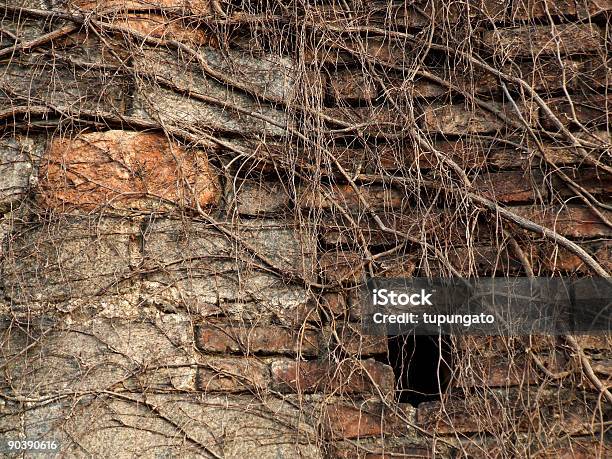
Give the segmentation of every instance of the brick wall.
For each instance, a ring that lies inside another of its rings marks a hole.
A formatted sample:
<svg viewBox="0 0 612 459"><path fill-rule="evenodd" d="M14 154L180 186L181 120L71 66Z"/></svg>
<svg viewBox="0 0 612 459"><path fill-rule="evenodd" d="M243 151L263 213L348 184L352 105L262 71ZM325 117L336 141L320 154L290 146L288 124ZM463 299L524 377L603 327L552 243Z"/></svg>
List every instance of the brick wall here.
<svg viewBox="0 0 612 459"><path fill-rule="evenodd" d="M610 336L452 339L449 384L442 395L414 406L399 397L387 339L363 335L360 330L361 309L355 290L367 276L602 275L611 271L610 17L612 4L605 0L565 1L267 2L188 0L3 0L0 5L0 301L2 364L0 438L59 439L65 456L284 457L609 457L611 350Z"/></svg>

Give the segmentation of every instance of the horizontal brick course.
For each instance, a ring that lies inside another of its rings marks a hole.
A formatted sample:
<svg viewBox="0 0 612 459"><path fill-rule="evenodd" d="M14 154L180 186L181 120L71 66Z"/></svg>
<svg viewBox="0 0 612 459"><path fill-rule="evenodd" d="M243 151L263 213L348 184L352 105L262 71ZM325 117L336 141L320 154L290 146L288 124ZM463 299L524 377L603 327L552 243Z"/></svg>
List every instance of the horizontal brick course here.
<svg viewBox="0 0 612 459"><path fill-rule="evenodd" d="M271 369L273 387L277 390L284 392L321 392L343 394L371 393L376 394L381 393L385 396L392 394L394 387L394 380L392 368L372 359L361 361L345 361L339 364L321 361L305 361L279 360L272 362Z"/></svg>

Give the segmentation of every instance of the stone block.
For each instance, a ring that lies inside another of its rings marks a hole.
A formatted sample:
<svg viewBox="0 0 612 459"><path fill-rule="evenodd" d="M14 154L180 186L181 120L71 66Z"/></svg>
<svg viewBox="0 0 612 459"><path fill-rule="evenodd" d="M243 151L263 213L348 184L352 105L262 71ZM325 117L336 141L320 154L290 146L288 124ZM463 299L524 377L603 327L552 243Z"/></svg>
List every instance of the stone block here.
<svg viewBox="0 0 612 459"><path fill-rule="evenodd" d="M3 90L0 99L7 106L23 106L30 105L59 107L65 114L76 114L81 110L100 111L114 114L125 113L127 99L130 89L130 80L121 73L101 68L84 69L78 66L52 61L46 53L33 53L16 57L0 72L0 86Z"/></svg>
<svg viewBox="0 0 612 459"><path fill-rule="evenodd" d="M285 213L290 207L290 200L289 191L281 183L268 181L266 182L260 181L248 180L237 184L235 188L229 194L226 198L230 209L234 208L238 214L252 216L263 216L271 214Z"/></svg>
<svg viewBox="0 0 612 459"><path fill-rule="evenodd" d="M82 392L111 390L115 388L156 390L169 389L191 391L195 390L196 362L192 353L193 339L191 324L188 317L176 315L166 315L154 320L139 322L115 318L111 319L97 318L76 323L70 323L49 317L33 321L29 329L11 326L4 321L2 333L5 344L5 358L12 362L4 376L14 392L24 397L33 397L46 394L51 395L68 391ZM24 347L30 351L23 352Z"/></svg>
<svg viewBox="0 0 612 459"><path fill-rule="evenodd" d="M41 202L43 206L59 211L78 209L86 211L110 209L148 211L186 206L205 208L216 204L220 197L219 180L208 161L206 152L197 150L188 152L182 146L171 142L162 134L125 131L106 131L82 134L74 139L55 138L50 143L40 170Z"/></svg>
<svg viewBox="0 0 612 459"><path fill-rule="evenodd" d="M193 14L203 15L210 14L210 0L67 0L67 7L78 8L87 11L93 11L101 13L124 10L160 10L158 9L180 12L189 12Z"/></svg>
<svg viewBox="0 0 612 459"><path fill-rule="evenodd" d="M121 292L131 277L131 270L140 258L136 237L140 232L138 225L126 220L111 218L87 217L65 217L47 224L27 225L20 225L13 230L13 241L3 261L3 282L6 294L16 303L63 301L67 299L82 298Z"/></svg>
<svg viewBox="0 0 612 459"><path fill-rule="evenodd" d="M291 63L285 59L278 59L273 56L252 57L242 52L230 52L226 55L219 50L203 46L198 54L210 71L205 73L192 55L185 61L173 52L157 49L143 48L134 58L134 65L137 71L148 78L138 81L134 99L133 114L155 119L159 116L163 121L173 125L203 127L226 132L239 132L243 135L251 134L285 136L289 121L285 112L265 102L247 94L242 90L247 90L269 100L284 101L291 97L293 85L291 77Z"/></svg>
<svg viewBox="0 0 612 459"><path fill-rule="evenodd" d="M144 281L143 294L147 302L159 305L189 307L192 312L201 316L223 316L252 323L266 323L273 319L282 322L299 322L307 317L310 309L315 307L313 299L305 288L284 278L297 276L308 279L314 272L313 257L317 246L309 235L288 221L258 220L249 220L242 222L219 222L223 227L233 232L237 239L230 238L211 225L186 221L161 220L151 225L145 236L144 245L145 262L153 268Z"/></svg>
<svg viewBox="0 0 612 459"><path fill-rule="evenodd" d="M0 139L0 214L7 212L18 205L21 200L24 199L30 187L33 173L37 168L42 148L42 142L34 137L17 136L12 138Z"/></svg>
<svg viewBox="0 0 612 459"><path fill-rule="evenodd" d="M579 17L593 16L605 11L612 10L612 2L609 0L589 0L578 2L571 0L518 0L512 4L512 19L526 20L537 18L547 18L549 14L552 16L568 16L579 15Z"/></svg>

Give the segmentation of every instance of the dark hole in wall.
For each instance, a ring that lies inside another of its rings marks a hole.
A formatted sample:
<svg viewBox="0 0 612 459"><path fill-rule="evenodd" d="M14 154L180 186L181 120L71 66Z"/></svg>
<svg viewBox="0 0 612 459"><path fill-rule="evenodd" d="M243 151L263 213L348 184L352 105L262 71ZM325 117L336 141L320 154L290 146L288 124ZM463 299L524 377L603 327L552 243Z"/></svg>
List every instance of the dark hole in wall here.
<svg viewBox="0 0 612 459"><path fill-rule="evenodd" d="M451 363L450 340L448 336L416 336L411 334L391 337L388 344L389 354L389 364L393 367L396 384L396 393L399 402L411 404L415 406L424 401L438 400L449 384L451 373Z"/></svg>

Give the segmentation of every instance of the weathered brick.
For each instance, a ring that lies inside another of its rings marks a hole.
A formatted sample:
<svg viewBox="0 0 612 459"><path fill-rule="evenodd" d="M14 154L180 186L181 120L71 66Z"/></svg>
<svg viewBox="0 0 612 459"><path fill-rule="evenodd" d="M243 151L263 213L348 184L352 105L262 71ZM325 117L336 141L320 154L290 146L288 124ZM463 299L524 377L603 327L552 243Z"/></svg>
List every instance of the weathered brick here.
<svg viewBox="0 0 612 459"><path fill-rule="evenodd" d="M590 269L585 265L583 260L574 253L562 247L551 244L542 244L540 249L543 267L549 272L578 273L589 273ZM585 244L580 244L582 248L592 255L603 268L612 271L612 244L608 241L604 241L600 243L596 242Z"/></svg>
<svg viewBox="0 0 612 459"><path fill-rule="evenodd" d="M144 36L166 40L175 40L185 42L194 46L199 46L208 44L214 42L214 38L207 34L202 30L188 23L183 23L176 18L172 18L156 14L129 14L125 15L114 15L112 25Z"/></svg>
<svg viewBox="0 0 612 459"><path fill-rule="evenodd" d="M199 362L197 376L196 380L197 388L205 392L243 392L255 390L262 390L267 388L270 382L270 376L267 364L253 358L215 358L209 357L203 362Z"/></svg>
<svg viewBox="0 0 612 459"><path fill-rule="evenodd" d="M589 0L576 2L572 0L519 0L512 3L512 18L522 20L546 17L550 14L551 16L566 15L595 15L608 10L612 9L612 2L609 0Z"/></svg>
<svg viewBox="0 0 612 459"><path fill-rule="evenodd" d="M465 275L479 273L485 275L491 275L495 273L507 275L510 273L518 274L523 268L521 262L511 250L504 246L488 245L479 244L469 247L450 247L448 250L448 260L457 270ZM532 261L535 254L527 250L528 259Z"/></svg>
<svg viewBox="0 0 612 459"><path fill-rule="evenodd" d="M538 198L545 197L545 190L543 184L543 177L538 173L534 171L511 171L507 172L487 173L479 174L472 182L474 191L489 199L504 203L511 203L533 201Z"/></svg>
<svg viewBox="0 0 612 459"><path fill-rule="evenodd" d="M345 316L348 310L347 304L346 297L342 292L329 292L322 295L319 301L320 306L323 310L323 315L330 318L335 317L340 317Z"/></svg>
<svg viewBox="0 0 612 459"><path fill-rule="evenodd" d="M301 207L313 209L331 209L335 206L331 203L335 201L340 205L352 212L359 213L365 209L358 194L351 185L337 185L327 188L316 188L318 189L304 188L298 189L298 202ZM365 200L372 209L378 210L394 208L401 208L404 197L403 194L397 189L374 185L370 186L359 186L359 193Z"/></svg>
<svg viewBox="0 0 612 459"><path fill-rule="evenodd" d="M336 72L330 76L330 81L331 95L336 101L345 102L370 101L376 98L377 94L377 86L370 76L358 70L345 70Z"/></svg>
<svg viewBox="0 0 612 459"><path fill-rule="evenodd" d="M359 60L365 58L374 60L374 61L396 65L406 61L407 57L406 48L400 41L387 39L379 37L370 37L357 41L350 41L339 43L336 40L322 43L314 49L308 48L303 51L303 58L306 62L319 64L323 63L330 64L348 63L359 62Z"/></svg>
<svg viewBox="0 0 612 459"><path fill-rule="evenodd" d="M307 329L297 330L293 328L286 328L276 325L233 326L224 324L202 324L197 326L195 330L196 344L199 350L209 353L228 354L273 355L298 355L311 357L332 352L337 349L355 356L365 356L385 354L387 350L387 342L385 337L363 336L359 331L349 327L325 327L321 330Z"/></svg>
<svg viewBox="0 0 612 459"><path fill-rule="evenodd" d="M319 265L323 279L332 283L358 283L363 279L364 271L364 263L363 258L359 253L344 251L324 252L319 258Z"/></svg>
<svg viewBox="0 0 612 459"><path fill-rule="evenodd" d="M322 353L326 355L337 350L343 353L347 353L352 356L360 357L376 355L386 355L388 351L387 336L378 336L364 335L361 330L359 324L342 323L323 328L319 340L319 347Z"/></svg>
<svg viewBox="0 0 612 459"><path fill-rule="evenodd" d="M492 53L500 54L506 57L526 56L555 55L558 51L562 54L578 54L593 53L601 50L603 39L601 30L596 24L558 24L553 27L546 25L528 26L513 28L499 28L493 31L484 32L483 39L485 47Z"/></svg>
<svg viewBox="0 0 612 459"><path fill-rule="evenodd" d="M587 207L569 206L558 207L558 206L547 208L524 206L514 207L510 209L521 216L547 228L555 231L564 236L577 237L597 237L599 236L608 237L612 236L612 230L596 215ZM612 214L604 210L605 215Z"/></svg>
<svg viewBox="0 0 612 459"><path fill-rule="evenodd" d="M570 435L590 434L598 429L597 423L591 422L592 416L598 416L593 411L596 406L596 396L571 390L559 390L540 392L536 397L534 392L529 396L526 390L522 391L512 389L508 390L498 390L490 394L475 394L442 402L424 402L417 407L417 425L437 434L454 434L458 433L502 431L509 428L521 432L531 431L534 427L543 432L563 432Z"/></svg>
<svg viewBox="0 0 612 459"><path fill-rule="evenodd" d="M205 151L188 152L177 144L172 144L161 134L120 131L107 131L83 134L74 139L55 138L50 143L40 170L41 203L47 207L58 210L76 208L84 210L103 209L127 209L150 210L167 207L167 203L180 206L186 205L207 207L216 204L220 196L220 187L216 175L210 166Z"/></svg>
<svg viewBox="0 0 612 459"><path fill-rule="evenodd" d="M280 360L272 362L271 369L273 387L277 390L285 392L331 392L343 394L374 393L380 392L386 396L392 394L394 387L394 378L392 368L372 359L361 361L345 361L339 364L320 361L304 361Z"/></svg>
<svg viewBox="0 0 612 459"><path fill-rule="evenodd" d="M382 404L367 403L357 406L340 402L325 405L323 416L328 436L333 440L358 438L373 437L384 435L401 435L406 434L414 420L416 409L406 403L397 405L398 412L396 413Z"/></svg>
<svg viewBox="0 0 612 459"><path fill-rule="evenodd" d="M586 126L605 126L610 124L610 107L612 104L612 95L592 95L590 96L575 96L571 98L571 102L566 98L555 99L546 102L553 113L564 126L569 126L577 122ZM542 113L542 125L548 129L557 129L556 125L546 114Z"/></svg>
<svg viewBox="0 0 612 459"><path fill-rule="evenodd" d="M601 172L593 168L589 168L583 167L564 168L563 171L573 182L589 193L595 195L612 196L612 176L604 172ZM559 175L554 175L552 183L554 190L564 197L571 197L577 194Z"/></svg>
<svg viewBox="0 0 612 459"><path fill-rule="evenodd" d="M424 107L421 119L423 126L427 131L438 132L446 134L460 135L476 133L488 133L503 130L508 124L492 112L479 107L475 108L457 104L446 104L436 103ZM530 124L536 124L538 111L536 105L530 104L519 104L519 108L524 119ZM511 104L504 105L491 102L492 107L513 122L521 123Z"/></svg>
<svg viewBox="0 0 612 459"><path fill-rule="evenodd" d="M237 327L225 325L202 325L196 326L196 344L201 351L225 354L230 353L255 354L289 354L294 355L298 353L307 356L314 356L318 354L319 348L319 333L313 330L308 329L300 331L278 326L247 326Z"/></svg>
<svg viewBox="0 0 612 459"><path fill-rule="evenodd" d="M385 107L376 106L374 107L356 107L326 108L322 111L331 125L339 125L341 129L353 128L355 132L360 132L377 137L383 137L392 135L396 135L404 129L405 125L405 121L400 114Z"/></svg>
<svg viewBox="0 0 612 459"><path fill-rule="evenodd" d="M466 365L453 379L452 386L466 388L475 387L499 387L520 386L530 384L536 384L547 377L523 351L515 354L505 353L494 355L485 356L476 350L472 350L472 354L465 356L461 363ZM537 359L552 373L558 373L565 370L567 363L563 356L553 352L553 354L539 354Z"/></svg>
<svg viewBox="0 0 612 459"><path fill-rule="evenodd" d="M358 440L351 440L334 442L332 446L333 455L332 459L379 459L410 458L424 458L440 456L445 457L452 457L446 455L438 454L434 454L431 446L424 445L421 440L413 437L405 438L397 440L388 436L380 439L367 438Z"/></svg>
<svg viewBox="0 0 612 459"><path fill-rule="evenodd" d="M79 8L86 11L106 12L116 10L155 10L162 9L175 10L179 12L184 11L188 11L194 14L198 14L202 15L210 13L210 0L69 0L68 4L73 7Z"/></svg>

